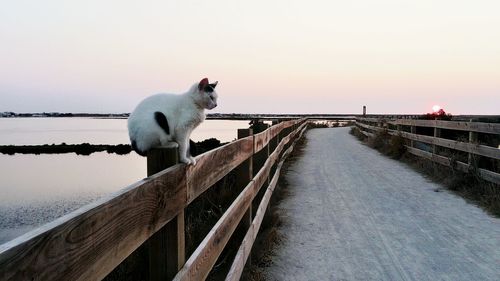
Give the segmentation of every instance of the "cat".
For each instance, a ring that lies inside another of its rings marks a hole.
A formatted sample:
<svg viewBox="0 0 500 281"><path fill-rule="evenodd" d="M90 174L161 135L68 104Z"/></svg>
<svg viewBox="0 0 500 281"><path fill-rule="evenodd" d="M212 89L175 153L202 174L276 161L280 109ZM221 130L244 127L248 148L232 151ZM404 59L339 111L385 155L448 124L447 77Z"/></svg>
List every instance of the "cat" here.
<svg viewBox="0 0 500 281"><path fill-rule="evenodd" d="M179 147L179 158L180 162L188 164L196 165L196 161L189 152L190 140L190 136L193 130L201 123L205 120L205 109L211 110L217 106L217 100L218 96L215 89L218 83L217 81L210 84L207 78L203 78L199 83L195 83L185 94L158 94L150 96L141 101L130 115L128 119L128 130L132 148L140 155L145 156L150 149L157 146Z"/></svg>

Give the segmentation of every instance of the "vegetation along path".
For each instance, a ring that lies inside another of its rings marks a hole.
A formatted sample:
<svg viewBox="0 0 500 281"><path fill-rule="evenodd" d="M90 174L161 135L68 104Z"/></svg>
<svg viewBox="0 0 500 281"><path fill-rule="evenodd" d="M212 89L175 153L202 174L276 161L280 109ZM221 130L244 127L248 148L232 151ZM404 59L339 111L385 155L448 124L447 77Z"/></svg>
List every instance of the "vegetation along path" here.
<svg viewBox="0 0 500 281"><path fill-rule="evenodd" d="M265 274L268 280L500 280L500 219L491 217L475 206L448 192L400 162L388 158L361 143L348 133L348 128L314 129L309 131L303 153L289 168L285 176L289 186L290 195L279 204L279 212L285 222L278 228L284 239L277 247L270 266Z"/></svg>

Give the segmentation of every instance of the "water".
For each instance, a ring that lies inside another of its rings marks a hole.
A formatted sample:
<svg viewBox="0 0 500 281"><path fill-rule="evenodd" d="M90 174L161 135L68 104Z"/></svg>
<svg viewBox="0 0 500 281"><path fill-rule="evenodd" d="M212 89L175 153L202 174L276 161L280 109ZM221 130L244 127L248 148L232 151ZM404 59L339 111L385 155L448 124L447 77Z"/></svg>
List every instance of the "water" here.
<svg viewBox="0 0 500 281"><path fill-rule="evenodd" d="M64 142L68 144L82 143L86 142L94 144L124 144L129 143L126 119L105 119L83 118L0 118L0 145L7 145L11 144L22 145L49 144L55 143L58 144ZM237 136L237 128L248 128L248 121L206 120L193 133L191 137L195 141L201 141L208 138L215 137L224 142L233 141Z"/></svg>
<svg viewBox="0 0 500 281"><path fill-rule="evenodd" d="M116 191L145 177L146 173L146 159L134 153L126 155L109 154L104 151L86 156L80 156L73 153L44 155L8 155L0 154L0 245L34 228L72 211L105 195ZM0 118L0 145L12 144L79 143L86 142L94 144L120 144L129 142L125 119L56 118ZM235 121L207 120L192 133L192 140L199 141L213 137L225 142L236 139L238 128L248 128L248 121Z"/></svg>

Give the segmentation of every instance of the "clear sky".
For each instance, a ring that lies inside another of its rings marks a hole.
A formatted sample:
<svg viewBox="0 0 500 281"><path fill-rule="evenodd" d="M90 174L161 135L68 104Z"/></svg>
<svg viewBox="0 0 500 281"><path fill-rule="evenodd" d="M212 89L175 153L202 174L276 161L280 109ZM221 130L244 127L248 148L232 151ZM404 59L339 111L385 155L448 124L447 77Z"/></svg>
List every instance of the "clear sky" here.
<svg viewBox="0 0 500 281"><path fill-rule="evenodd" d="M456 114L500 114L500 0L338 0L278 1L264 0L242 1L93 1L49 1L0 0L0 111L33 112L49 111L72 112L130 112L143 97L160 92L181 92L205 76L218 81L219 105L213 112L268 113L360 113L363 105L367 105L369 113L429 113L433 104L439 104L448 112Z"/></svg>

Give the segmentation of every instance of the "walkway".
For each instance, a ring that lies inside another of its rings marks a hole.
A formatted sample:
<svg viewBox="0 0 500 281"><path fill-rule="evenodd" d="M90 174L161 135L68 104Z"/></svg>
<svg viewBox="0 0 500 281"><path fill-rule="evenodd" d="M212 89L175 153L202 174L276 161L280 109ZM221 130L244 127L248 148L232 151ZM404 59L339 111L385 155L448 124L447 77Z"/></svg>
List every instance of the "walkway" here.
<svg viewBox="0 0 500 281"><path fill-rule="evenodd" d="M307 133L307 141L302 156L292 163L285 175L288 182L290 194L279 206L284 222L279 230L284 236L284 241L277 247L273 262L266 272L267 280L468 280L500 280L500 219L493 218L474 206L447 191L401 163L383 156L376 151L363 145L348 133L348 128L332 129L314 129Z"/></svg>

